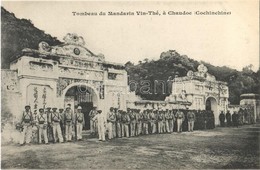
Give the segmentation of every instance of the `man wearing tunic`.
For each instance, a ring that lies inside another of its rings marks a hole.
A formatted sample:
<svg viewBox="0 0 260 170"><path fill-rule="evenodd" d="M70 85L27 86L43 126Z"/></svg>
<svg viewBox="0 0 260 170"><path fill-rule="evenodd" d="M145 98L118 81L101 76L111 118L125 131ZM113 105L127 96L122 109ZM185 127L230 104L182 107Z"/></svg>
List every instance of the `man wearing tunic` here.
<svg viewBox="0 0 260 170"><path fill-rule="evenodd" d="M122 115L121 114L121 110L119 110L115 108L114 111L115 111L116 119L116 129L117 137L121 137L120 138L122 137L121 124L121 119Z"/></svg>
<svg viewBox="0 0 260 170"><path fill-rule="evenodd" d="M187 114L188 124L188 132L193 132L195 119L195 115L194 111L190 110L189 110Z"/></svg>
<svg viewBox="0 0 260 170"><path fill-rule="evenodd" d="M78 106L77 111L75 117L76 115L75 119L77 134L77 140L80 140L78 141L82 140L82 132L84 125L85 127L84 113L82 113L82 107L80 106Z"/></svg>
<svg viewBox="0 0 260 170"><path fill-rule="evenodd" d="M51 107L47 107L45 112L47 116L48 125L47 126L47 133L49 142L53 142L53 133L51 121L51 116L52 110L51 112Z"/></svg>
<svg viewBox="0 0 260 170"><path fill-rule="evenodd" d="M59 143L63 143L63 138L60 126L61 116L59 112L57 112L57 108L55 107L52 109L53 111L51 115L51 119L53 131L53 139L54 137L53 143L56 143L57 142L57 138L58 136Z"/></svg>
<svg viewBox="0 0 260 170"><path fill-rule="evenodd" d="M93 117L93 120L97 122L98 133L99 141L105 141L105 132L106 122L107 122L105 117L103 113L102 115L102 110L97 110L97 114Z"/></svg>
<svg viewBox="0 0 260 170"><path fill-rule="evenodd" d="M132 108L129 113L130 119L130 135L131 137L135 136L136 122L136 115L134 114L136 114L134 110Z"/></svg>
<svg viewBox="0 0 260 170"><path fill-rule="evenodd" d="M140 113L140 109L137 109L136 118L136 136L139 136L141 134L142 130L142 122L143 116L141 112Z"/></svg>
<svg viewBox="0 0 260 170"><path fill-rule="evenodd" d="M224 124L225 120L225 116L223 111L222 110L219 116L220 124L221 127L225 127L224 126L225 122Z"/></svg>
<svg viewBox="0 0 260 170"><path fill-rule="evenodd" d="M176 111L177 126L177 132L180 133L182 132L182 124L184 120L184 113L178 109L177 113Z"/></svg>
<svg viewBox="0 0 260 170"><path fill-rule="evenodd" d="M45 109L41 108L40 107L39 112L37 119L38 117L39 134L38 132L39 140L39 144L43 143L42 142L42 135L45 143L46 144L48 144L47 129L47 116L44 112L44 110Z"/></svg>
<svg viewBox="0 0 260 170"><path fill-rule="evenodd" d="M98 108L94 105L92 110L89 112L90 122L90 127L91 135L93 136L97 135L97 128L96 121L94 121L93 117L94 119L95 115L97 115L97 111L96 108Z"/></svg>
<svg viewBox="0 0 260 170"><path fill-rule="evenodd" d="M231 115L229 110L227 110L226 117L227 122L227 126L230 127L232 123L231 122Z"/></svg>
<svg viewBox="0 0 260 170"><path fill-rule="evenodd" d="M71 111L70 108L71 107L67 107L64 113L64 117L65 129L65 139L66 141L71 142L72 138L72 127L74 124L74 119L73 115L74 116Z"/></svg>
<svg viewBox="0 0 260 170"><path fill-rule="evenodd" d="M113 111L115 109L112 107L111 106L110 110L107 115L107 123L108 135L108 139L110 139L114 138L113 131L113 124L115 124L116 120L116 116Z"/></svg>
<svg viewBox="0 0 260 170"><path fill-rule="evenodd" d="M30 110L30 106L28 105L25 106L25 111L23 111L22 116L21 124L23 127L23 131L21 133L20 145L29 144L31 140L32 130L32 118L33 120L32 114Z"/></svg>
<svg viewBox="0 0 260 170"><path fill-rule="evenodd" d="M122 137L127 136L125 137L129 137L129 130L130 118L126 111L123 111L122 117L121 122L122 120Z"/></svg>

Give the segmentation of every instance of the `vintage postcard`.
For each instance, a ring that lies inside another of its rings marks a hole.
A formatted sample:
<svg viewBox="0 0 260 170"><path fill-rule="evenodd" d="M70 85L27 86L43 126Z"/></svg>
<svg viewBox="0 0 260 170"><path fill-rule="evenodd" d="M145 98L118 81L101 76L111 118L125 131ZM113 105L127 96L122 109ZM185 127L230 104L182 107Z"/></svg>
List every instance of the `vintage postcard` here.
<svg viewBox="0 0 260 170"><path fill-rule="evenodd" d="M1 10L1 168L6 169L259 169L260 109L259 28L259 1L255 0L246 1L212 0L191 0L179 1L2 1Z"/></svg>

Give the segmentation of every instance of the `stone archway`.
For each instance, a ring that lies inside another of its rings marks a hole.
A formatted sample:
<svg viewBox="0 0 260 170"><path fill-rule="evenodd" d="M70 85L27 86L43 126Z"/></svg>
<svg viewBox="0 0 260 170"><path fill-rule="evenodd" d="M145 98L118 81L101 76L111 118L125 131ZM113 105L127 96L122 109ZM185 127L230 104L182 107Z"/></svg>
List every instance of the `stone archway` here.
<svg viewBox="0 0 260 170"><path fill-rule="evenodd" d="M99 97L97 90L96 92L95 88L88 84L82 83L72 83L71 85L67 86L64 90L62 94L62 98L64 106L64 108L67 104L71 104L73 111L75 112L77 107L80 106L82 107L82 112L84 113L85 121L85 130L89 130L90 128L90 121L89 112L93 109L93 105L94 106L98 107L99 100L98 95Z"/></svg>
<svg viewBox="0 0 260 170"><path fill-rule="evenodd" d="M219 123L219 117L218 108L218 104L216 98L212 97L208 97L205 102L205 109L207 110L209 110L213 111L215 120L215 125L218 125Z"/></svg>

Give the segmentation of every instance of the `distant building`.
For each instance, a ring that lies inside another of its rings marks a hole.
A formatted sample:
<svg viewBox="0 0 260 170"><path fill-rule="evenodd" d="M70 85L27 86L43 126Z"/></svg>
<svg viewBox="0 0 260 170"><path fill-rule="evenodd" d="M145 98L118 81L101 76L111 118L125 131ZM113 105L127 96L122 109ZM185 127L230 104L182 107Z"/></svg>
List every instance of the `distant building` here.
<svg viewBox="0 0 260 170"><path fill-rule="evenodd" d="M172 89L172 94L165 99L170 103L179 102L186 102L190 103L189 109L204 110L212 110L215 116L215 124L219 124L219 115L221 111L226 112L228 106L229 90L226 82L217 81L215 77L207 72L207 68L202 64L198 66L198 72L188 71L187 76L183 77L177 77L173 80Z"/></svg>
<svg viewBox="0 0 260 170"><path fill-rule="evenodd" d="M245 107L249 106L253 107L254 115L254 122L259 121L260 119L260 95L256 94L249 93L251 94L242 94L240 97L240 106L244 106Z"/></svg>

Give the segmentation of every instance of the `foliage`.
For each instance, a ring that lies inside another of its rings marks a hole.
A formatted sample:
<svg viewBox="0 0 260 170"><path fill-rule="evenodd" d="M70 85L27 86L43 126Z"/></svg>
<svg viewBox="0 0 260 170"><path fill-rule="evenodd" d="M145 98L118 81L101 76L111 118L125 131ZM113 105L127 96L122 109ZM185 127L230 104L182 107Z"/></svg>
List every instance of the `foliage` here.
<svg viewBox="0 0 260 170"><path fill-rule="evenodd" d="M203 61L199 62L189 58L185 55L181 55L174 50L169 50L169 51L161 53L160 58L156 61L149 61L146 59L143 61L141 61L136 65L128 61L125 66L129 76L129 82L134 81L139 83L143 80L147 80L151 82L151 86L150 93L146 94L142 93L139 85L136 89L136 94L140 95L143 99L150 100L164 100L166 96L170 95L170 90L166 91L166 93L163 93L163 85L155 85L155 80L161 80L165 82L169 79L173 78L177 75L178 76L185 76L189 70L196 71L199 64L202 63L208 68L208 72L216 77L217 80L223 81L228 83L229 89L229 100L231 104L239 104L240 99L240 95L244 93L255 93L260 94L260 74L259 70L255 73L252 69L252 65L244 67L242 71L238 71L225 66L221 67L212 65ZM135 90L131 85L130 89ZM168 84L168 89L170 89L170 84Z"/></svg>
<svg viewBox="0 0 260 170"><path fill-rule="evenodd" d="M45 33L34 26L31 20L21 19L17 19L14 14L9 12L2 7L1 8L1 28L2 32L1 37L1 68L4 69L9 68L10 64L11 61L15 60L16 56L25 48L29 48L36 49L38 48L38 44L42 41L46 41L47 42L51 45L57 45L62 43L57 39L57 38Z"/></svg>

